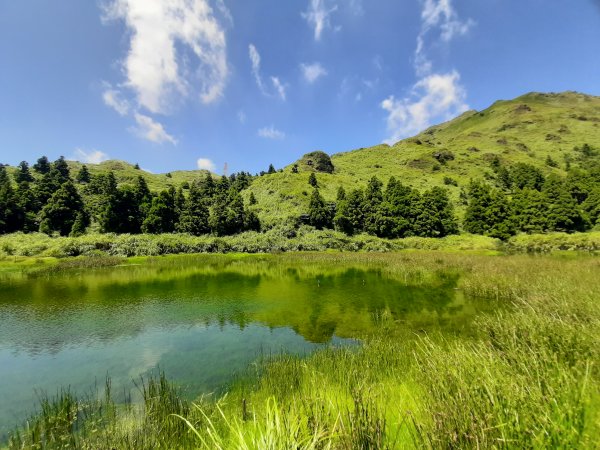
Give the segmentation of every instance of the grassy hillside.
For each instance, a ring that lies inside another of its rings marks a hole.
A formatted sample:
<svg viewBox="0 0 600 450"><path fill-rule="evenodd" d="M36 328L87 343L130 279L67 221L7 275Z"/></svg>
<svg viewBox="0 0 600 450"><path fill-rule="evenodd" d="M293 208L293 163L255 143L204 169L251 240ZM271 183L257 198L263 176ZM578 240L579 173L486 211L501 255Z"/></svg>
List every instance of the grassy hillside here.
<svg viewBox="0 0 600 450"><path fill-rule="evenodd" d="M384 144L333 155L334 174L318 173L317 177L322 193L327 200L334 200L339 185L349 189L364 185L374 174L385 182L393 175L404 183L422 190L434 186L446 186L454 200L458 199L460 189L468 184L470 179L492 177L490 162L497 156L503 164L528 163L540 168L546 173L553 172L563 174L567 160L571 160L571 168L583 163L574 148L585 143L600 148L600 98L572 92L557 94L530 93L510 101L499 101L481 112L470 111L448 122L431 128L412 138L406 139L390 146ZM292 173L293 163L280 173L263 176L255 181L250 189L258 200L257 210L264 223L273 223L289 216L296 216L307 210L311 188L307 182L309 169L303 161L298 161L298 173ZM445 176L457 181L458 186L444 184ZM548 155L559 165L555 168L547 165ZM453 160L439 162L446 155L453 155Z"/></svg>
<svg viewBox="0 0 600 450"><path fill-rule="evenodd" d="M457 206L461 189L467 186L471 178L492 178L491 161L497 158L504 164L509 165L519 162L528 163L540 168L544 173L555 172L564 175L567 160L573 168L588 164L574 148L586 143L600 150L600 98L573 92L557 94L530 93L510 101L499 101L481 112L469 111L450 121L430 128L416 136L401 141L391 146L385 144L336 154L330 157L336 169L332 173L318 172L317 176L320 190L327 201L334 201L339 186L349 189L364 186L374 174L385 182L393 175L404 183L421 190L437 186L447 187ZM308 183L309 173L315 171L316 164L311 163L315 153L307 155L292 163L279 172L258 177L249 189L243 193L247 202L252 191L258 203L252 207L265 225L270 226L290 218L296 218L307 211L312 188ZM86 164L92 174L112 170L120 184L133 182L140 174L145 177L151 190L157 191L205 176L207 171L178 171L167 174L153 174L137 168L127 162L111 160L96 164ZM81 162L68 161L74 176L81 167ZM554 168L547 164L548 156L556 163Z"/></svg>

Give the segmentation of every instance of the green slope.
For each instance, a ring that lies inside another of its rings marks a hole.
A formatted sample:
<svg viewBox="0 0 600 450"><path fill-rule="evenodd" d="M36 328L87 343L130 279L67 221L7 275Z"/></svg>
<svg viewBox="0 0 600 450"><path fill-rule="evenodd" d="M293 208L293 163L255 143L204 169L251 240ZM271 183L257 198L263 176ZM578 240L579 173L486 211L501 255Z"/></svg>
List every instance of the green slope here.
<svg viewBox="0 0 600 450"><path fill-rule="evenodd" d="M503 164L509 165L519 162L532 164L547 173L553 171L564 175L565 158L572 160L571 167L577 167L579 155L572 149L585 143L600 148L600 98L572 92L556 94L531 93L508 101L499 101L481 112L470 111L446 123L432 127L418 135L389 146L384 144L333 155L334 174L318 173L317 177L321 191L326 200L334 201L339 185L349 189L364 185L374 174L385 182L392 175L406 184L422 190L434 186L444 186L448 188L454 200L458 199L460 189L468 184L470 179L492 177L490 161L497 156ZM298 161L298 174L292 173L293 164L285 168L283 172L264 176L257 179L250 188L258 201L256 209L265 224L271 224L291 216L297 216L307 210L311 189L307 181L310 168ZM449 151L455 159L442 164L435 158ZM446 186L444 180L446 176L458 181L458 186ZM548 155L559 164L556 168L549 167L546 163Z"/></svg>

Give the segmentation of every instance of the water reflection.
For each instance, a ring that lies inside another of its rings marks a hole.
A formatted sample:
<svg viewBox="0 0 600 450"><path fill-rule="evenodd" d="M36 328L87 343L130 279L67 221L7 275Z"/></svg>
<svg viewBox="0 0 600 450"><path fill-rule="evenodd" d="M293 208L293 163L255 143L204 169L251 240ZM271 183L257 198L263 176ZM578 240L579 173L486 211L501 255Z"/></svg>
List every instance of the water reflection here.
<svg viewBox="0 0 600 450"><path fill-rule="evenodd" d="M349 340L373 329L383 314L394 319L398 326L416 329L439 327L452 331L462 328L479 309L478 305L465 299L456 289L457 277L443 273L427 282L403 282L387 276L378 268L349 266L326 267L316 264L282 265L277 258L254 257L237 260L226 258L180 257L152 260L148 264L44 275L3 277L0 282L0 432L20 421L35 402L34 388L52 391L63 385L70 385L76 390L86 390L94 380L110 374L116 387L125 386L130 380L159 366L188 389L191 395L216 389L255 359L260 352L307 352L327 343L346 345L355 341Z"/></svg>

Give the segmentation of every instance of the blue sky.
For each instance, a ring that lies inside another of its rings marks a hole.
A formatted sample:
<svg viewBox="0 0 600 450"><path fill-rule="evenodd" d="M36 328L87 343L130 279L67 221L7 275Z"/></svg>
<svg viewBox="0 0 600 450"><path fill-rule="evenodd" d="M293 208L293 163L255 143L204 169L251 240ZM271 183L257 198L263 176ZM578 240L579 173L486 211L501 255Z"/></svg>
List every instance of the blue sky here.
<svg viewBox="0 0 600 450"><path fill-rule="evenodd" d="M55 160L59 155L94 163L108 158L136 162L154 173L180 169L209 168L221 173L226 162L230 171L264 171L271 162L278 168L317 148L332 153L398 140L469 109L483 109L498 99L512 98L527 92L575 90L600 96L600 1L592 0L315 0L0 0L0 162L15 164L24 159L32 162L43 154Z"/></svg>

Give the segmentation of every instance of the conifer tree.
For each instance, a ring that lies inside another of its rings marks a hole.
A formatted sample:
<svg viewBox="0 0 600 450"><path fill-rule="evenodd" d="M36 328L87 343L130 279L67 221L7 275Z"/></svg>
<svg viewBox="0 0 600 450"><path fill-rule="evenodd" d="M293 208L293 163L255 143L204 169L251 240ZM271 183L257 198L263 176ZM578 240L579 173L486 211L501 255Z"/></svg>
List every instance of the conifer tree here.
<svg viewBox="0 0 600 450"><path fill-rule="evenodd" d="M21 161L18 166L18 170L15 176L15 180L18 185L23 182L27 182L29 183L35 181L29 169L29 164L25 161Z"/></svg>
<svg viewBox="0 0 600 450"><path fill-rule="evenodd" d="M310 200L308 213L309 219L309 224L318 229L331 228L333 220L330 208L326 204L318 189L314 189L313 193Z"/></svg>
<svg viewBox="0 0 600 450"><path fill-rule="evenodd" d="M313 187L316 188L318 188L318 182L316 176L314 172L311 172L308 179L308 184Z"/></svg>
<svg viewBox="0 0 600 450"><path fill-rule="evenodd" d="M175 189L170 189L168 190L163 190L158 196L153 198L149 211L142 225L142 232L154 234L166 233L170 233L174 231L177 218L176 219L175 206Z"/></svg>
<svg viewBox="0 0 600 450"><path fill-rule="evenodd" d="M458 224L450 201L446 190L439 187L435 187L430 190L424 192L416 209L417 212L415 220L414 229L415 234L424 237L443 237L449 235L458 233Z"/></svg>
<svg viewBox="0 0 600 450"><path fill-rule="evenodd" d="M81 169L79 171L76 176L76 180L80 183L85 184L89 183L91 179L90 174L86 165L83 165Z"/></svg>
<svg viewBox="0 0 600 450"><path fill-rule="evenodd" d="M33 169L38 173L43 175L49 172L51 168L50 162L46 156L41 156L37 161L35 165L34 163Z"/></svg>
<svg viewBox="0 0 600 450"><path fill-rule="evenodd" d="M583 231L589 227L589 222L587 221L575 199L571 196L564 183L557 175L551 174L546 180L544 184L543 193L547 199L548 207L547 211L545 215L548 222L548 227L550 231L568 232Z"/></svg>
<svg viewBox="0 0 600 450"><path fill-rule="evenodd" d="M364 217L364 223L363 227L365 232L376 235L380 235L380 227L381 219L380 212L380 207L383 200L382 183L378 178L374 176L369 181L365 190L364 195L363 211Z"/></svg>
<svg viewBox="0 0 600 450"><path fill-rule="evenodd" d="M54 193L42 210L41 213L40 231L49 234L57 232L62 236L68 236L71 232L75 222L79 213L84 211L84 207L82 199L71 181L67 181L61 185L60 189Z"/></svg>
<svg viewBox="0 0 600 450"><path fill-rule="evenodd" d="M12 185L10 177L4 166L0 164L0 234L9 233L19 230L19 217L21 213Z"/></svg>
<svg viewBox="0 0 600 450"><path fill-rule="evenodd" d="M210 230L208 222L209 215L209 211L202 196L202 192L198 183L194 182L190 187L189 194L185 202L177 227L177 232L188 233L194 235L200 235L208 233Z"/></svg>

